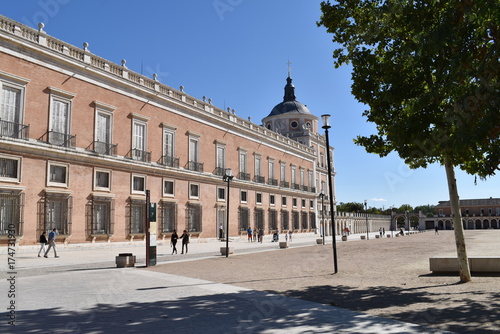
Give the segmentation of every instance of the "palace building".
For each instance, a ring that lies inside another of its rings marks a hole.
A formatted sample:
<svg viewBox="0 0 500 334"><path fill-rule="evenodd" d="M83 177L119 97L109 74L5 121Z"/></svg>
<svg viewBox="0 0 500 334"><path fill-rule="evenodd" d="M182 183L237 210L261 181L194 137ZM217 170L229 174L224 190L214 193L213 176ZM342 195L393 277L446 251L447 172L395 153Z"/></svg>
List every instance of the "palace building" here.
<svg viewBox="0 0 500 334"><path fill-rule="evenodd" d="M9 231L15 231L16 245L34 245L42 232L57 228L60 234L58 240L70 244L143 241L145 237L146 200L156 204L157 235L160 240L169 238L172 230L188 230L195 238L218 238L225 234L227 216L230 236L237 236L250 227L270 231L316 232L319 226L320 201L317 194L322 190L328 194L326 147L324 135L319 133L320 127L318 119L306 106L296 100L292 78L288 75L283 102L277 104L259 125L236 115L233 109L223 110L214 106L211 99L188 96L182 88L176 89L129 70L125 61L118 65L91 53L86 42L79 48L49 36L41 23L38 30L31 28L0 15L0 240L5 246ZM233 172L228 199L228 183L222 179L228 168ZM331 231L328 218L325 230Z"/></svg>

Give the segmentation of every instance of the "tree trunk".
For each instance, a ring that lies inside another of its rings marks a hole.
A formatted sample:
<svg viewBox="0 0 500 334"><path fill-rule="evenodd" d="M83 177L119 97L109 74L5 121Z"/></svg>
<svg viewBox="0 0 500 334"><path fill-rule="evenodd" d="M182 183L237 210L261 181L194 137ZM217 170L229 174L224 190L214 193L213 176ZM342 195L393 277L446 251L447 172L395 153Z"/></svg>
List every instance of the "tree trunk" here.
<svg viewBox="0 0 500 334"><path fill-rule="evenodd" d="M451 159L447 156L445 156L444 161L448 184L452 217L458 258L460 281L463 283L471 281L471 277L467 254L462 219L460 209L459 199L456 180L455 177L454 167L451 162Z"/></svg>

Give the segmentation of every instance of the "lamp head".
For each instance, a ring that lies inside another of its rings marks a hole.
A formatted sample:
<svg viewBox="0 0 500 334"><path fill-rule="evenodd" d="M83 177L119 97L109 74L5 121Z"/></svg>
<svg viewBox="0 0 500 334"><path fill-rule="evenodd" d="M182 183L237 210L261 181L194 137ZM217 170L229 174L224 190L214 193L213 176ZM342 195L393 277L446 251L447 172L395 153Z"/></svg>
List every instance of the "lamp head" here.
<svg viewBox="0 0 500 334"><path fill-rule="evenodd" d="M323 126L322 127L323 129L327 129L331 128L330 121L330 114L325 114L321 116Z"/></svg>

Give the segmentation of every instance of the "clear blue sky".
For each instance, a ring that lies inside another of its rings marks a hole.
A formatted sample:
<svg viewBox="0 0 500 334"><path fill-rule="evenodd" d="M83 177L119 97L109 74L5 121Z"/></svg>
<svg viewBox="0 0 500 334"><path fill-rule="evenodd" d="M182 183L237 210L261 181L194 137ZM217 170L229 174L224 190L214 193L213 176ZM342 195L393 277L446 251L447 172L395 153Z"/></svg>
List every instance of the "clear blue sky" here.
<svg viewBox="0 0 500 334"><path fill-rule="evenodd" d="M208 97L219 108L232 107L241 118L249 117L258 125L283 98L288 59L290 60L297 99L306 105L316 115L331 114L333 126L330 132L330 144L335 147L336 193L338 202L363 202L366 198L370 207L397 207L406 203L415 206L425 204L437 204L439 200L449 200L445 170L436 164L426 169L410 170L395 153L384 159L368 153L361 147L354 145L353 140L357 135L367 135L375 132L375 127L362 117L364 106L356 102L350 93L350 68L334 69L331 55L334 46L324 28L317 28L316 23L320 16L319 1L303 0L192 0L175 1L165 0L120 1L103 0L25 0L21 1L1 1L0 14L35 28L42 21L48 34L76 46L87 42L92 53L119 64L125 58L130 69L148 76L157 73L159 81L175 88L183 85L187 93L197 98ZM457 170L458 189L461 199L499 197L500 181L499 175L474 185L474 177Z"/></svg>

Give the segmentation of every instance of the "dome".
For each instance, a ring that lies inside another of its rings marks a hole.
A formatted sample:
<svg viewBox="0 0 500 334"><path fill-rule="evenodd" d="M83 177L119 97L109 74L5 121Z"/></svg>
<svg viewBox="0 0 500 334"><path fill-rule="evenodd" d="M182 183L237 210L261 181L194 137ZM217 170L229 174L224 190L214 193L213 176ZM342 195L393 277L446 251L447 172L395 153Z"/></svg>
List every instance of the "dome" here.
<svg viewBox="0 0 500 334"><path fill-rule="evenodd" d="M307 107L307 106L299 102L294 100L295 101L285 101L278 104L274 107L268 117L273 116L280 115L288 113L295 114L308 114L310 115L311 113Z"/></svg>
<svg viewBox="0 0 500 334"><path fill-rule="evenodd" d="M292 83L292 79L289 75L286 80L287 80L287 84L286 84L284 89L285 93L283 101L275 106L267 117L285 114L289 113L294 114L306 114L310 115L311 113L307 107L303 104L297 101L295 97L295 88Z"/></svg>

